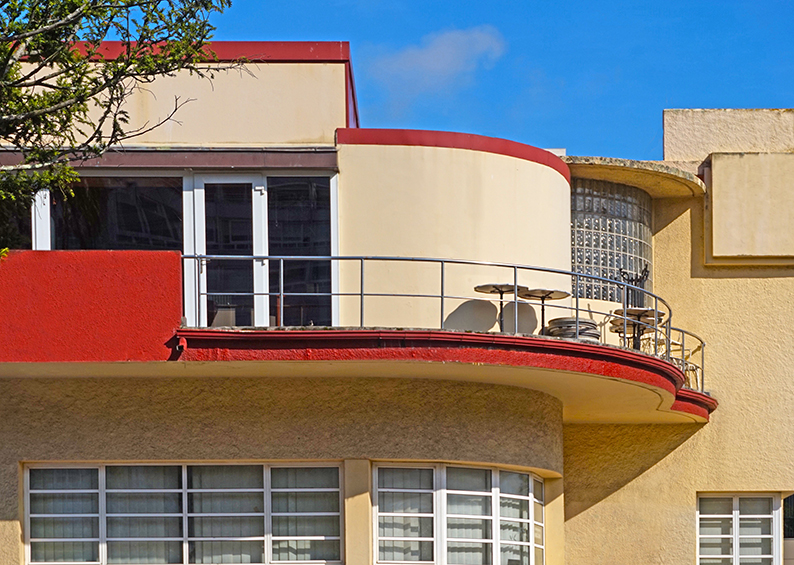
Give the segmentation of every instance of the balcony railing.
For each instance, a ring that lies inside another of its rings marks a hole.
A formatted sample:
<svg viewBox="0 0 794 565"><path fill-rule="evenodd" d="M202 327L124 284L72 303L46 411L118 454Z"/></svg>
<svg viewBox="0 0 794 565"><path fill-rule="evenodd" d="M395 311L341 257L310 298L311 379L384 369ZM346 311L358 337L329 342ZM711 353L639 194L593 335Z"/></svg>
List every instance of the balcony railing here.
<svg viewBox="0 0 794 565"><path fill-rule="evenodd" d="M672 325L672 309L664 299L646 290L621 281L545 267L464 260L407 257L354 256L293 256L183 255L183 265L186 276L185 311L188 325L199 327L243 326L292 327L299 326L412 328L536 335L551 339L571 339L636 350L674 364L685 374L688 388L705 392L704 374L705 342L693 333ZM620 302L610 302L585 298L575 291L592 282L614 285ZM543 299L543 291L563 291Z"/></svg>

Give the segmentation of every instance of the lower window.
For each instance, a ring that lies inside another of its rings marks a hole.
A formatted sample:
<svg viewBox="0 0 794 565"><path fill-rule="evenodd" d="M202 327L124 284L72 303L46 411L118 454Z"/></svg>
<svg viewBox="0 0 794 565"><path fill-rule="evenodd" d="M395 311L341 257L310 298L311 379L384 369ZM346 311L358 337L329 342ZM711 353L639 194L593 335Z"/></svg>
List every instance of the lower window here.
<svg viewBox="0 0 794 565"><path fill-rule="evenodd" d="M92 467L62 468L28 468L26 478L27 512L26 537L29 563L163 564L180 563L263 563L296 561L328 563L341 561L341 496L339 467L291 467L255 465L104 465Z"/></svg>
<svg viewBox="0 0 794 565"><path fill-rule="evenodd" d="M781 523L780 500L779 496L749 495L718 495L700 496L698 502L698 565L777 565L781 564L780 547L780 537Z"/></svg>
<svg viewBox="0 0 794 565"><path fill-rule="evenodd" d="M443 565L542 565L544 561L544 482L532 474L492 469L446 466L418 467L400 467L383 465L375 468L376 500L376 555L379 563L434 562Z"/></svg>

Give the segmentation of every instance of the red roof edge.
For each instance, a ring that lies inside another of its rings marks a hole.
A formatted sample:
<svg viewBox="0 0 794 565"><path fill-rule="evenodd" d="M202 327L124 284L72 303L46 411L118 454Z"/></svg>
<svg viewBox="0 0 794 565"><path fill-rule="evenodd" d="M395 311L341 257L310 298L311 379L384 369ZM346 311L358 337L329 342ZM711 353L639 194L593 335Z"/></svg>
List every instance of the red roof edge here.
<svg viewBox="0 0 794 565"><path fill-rule="evenodd" d="M399 129L379 129L339 128L336 136L338 144L422 146L465 149L509 156L533 162L550 167L559 173L570 183L570 171L567 164L551 152L515 141L472 134L438 131Z"/></svg>

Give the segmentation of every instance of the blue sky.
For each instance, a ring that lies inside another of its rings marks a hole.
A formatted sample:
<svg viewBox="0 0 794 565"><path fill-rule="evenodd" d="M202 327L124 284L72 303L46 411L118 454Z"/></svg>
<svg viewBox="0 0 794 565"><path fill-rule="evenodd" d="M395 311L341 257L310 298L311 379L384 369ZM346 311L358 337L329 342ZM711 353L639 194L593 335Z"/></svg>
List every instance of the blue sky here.
<svg viewBox="0 0 794 565"><path fill-rule="evenodd" d="M518 0L514 1L352 0L233 0L233 7L214 19L217 40L339 40L350 41L362 126L460 131L511 139L542 147L563 147L572 155L598 155L637 159L662 159L662 112L663 108L768 107L794 107L794 0L650 1L639 0L583 1Z"/></svg>

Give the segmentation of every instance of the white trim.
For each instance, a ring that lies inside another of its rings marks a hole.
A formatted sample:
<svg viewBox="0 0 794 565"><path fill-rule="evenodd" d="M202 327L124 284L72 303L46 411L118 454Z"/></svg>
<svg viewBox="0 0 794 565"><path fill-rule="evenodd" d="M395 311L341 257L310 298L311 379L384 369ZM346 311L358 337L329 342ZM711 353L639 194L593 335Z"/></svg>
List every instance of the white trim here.
<svg viewBox="0 0 794 565"><path fill-rule="evenodd" d="M267 178L262 175L257 175L253 184L252 203L252 240L253 255L263 256L268 254L269 241L268 236L268 205ZM269 299L269 266L267 260L255 260L253 268L253 325L257 327L265 327L270 326Z"/></svg>
<svg viewBox="0 0 794 565"><path fill-rule="evenodd" d="M52 250L52 236L51 195L49 190L40 190L36 192L31 208L31 224L32 246L32 250Z"/></svg>
<svg viewBox="0 0 794 565"><path fill-rule="evenodd" d="M339 227L340 223L339 218L339 205L338 194L339 176L338 173L330 176L330 220L331 256L339 256ZM339 261L331 261L331 290L332 294L331 313L331 325L337 328L340 324L340 296L338 296L340 289Z"/></svg>

